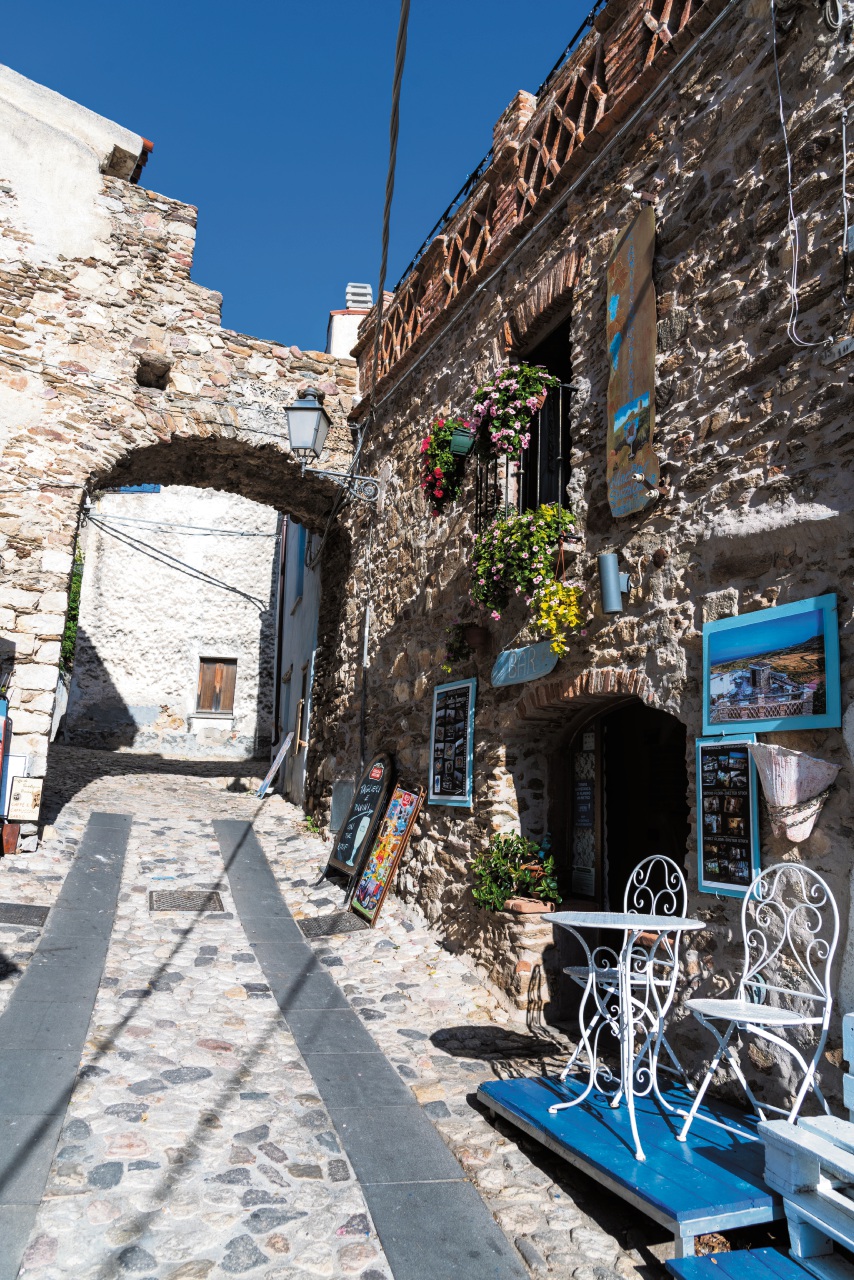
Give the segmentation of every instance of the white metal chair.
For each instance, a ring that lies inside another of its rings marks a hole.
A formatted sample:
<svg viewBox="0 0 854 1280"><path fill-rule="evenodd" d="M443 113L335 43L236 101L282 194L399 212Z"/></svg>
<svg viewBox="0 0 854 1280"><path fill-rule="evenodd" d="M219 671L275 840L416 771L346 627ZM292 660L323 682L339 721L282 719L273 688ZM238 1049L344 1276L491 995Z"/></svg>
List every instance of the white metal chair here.
<svg viewBox="0 0 854 1280"><path fill-rule="evenodd" d="M673 1109L661 1096L657 1079L660 1050L664 1049L672 1065L661 1069L680 1076L691 1089L688 1078L664 1034L664 1021L674 998L678 976L679 931L671 933L644 933L635 939L629 964L633 1009L623 1012L623 1021L631 1020L636 1036L634 1060L636 1073L647 1051L651 1053L645 1088L634 1089L639 1095L652 1089L667 1110ZM624 1089L607 1067L598 1066L599 1035L606 1026L611 1030L620 1022L618 952L606 947L598 947L591 955L591 965L567 966L562 971L581 987L587 987L592 965L595 1008L576 1049L559 1078L565 1080L583 1053L589 1053L596 1061L593 1071L600 1092L613 1094L611 1106L618 1106ZM623 912L633 914L685 917L687 905L687 888L683 872L673 860L663 855L653 855L640 862L631 874L624 893ZM623 933L623 948L628 943L628 932ZM636 1041L642 1036L639 1049Z"/></svg>
<svg viewBox="0 0 854 1280"><path fill-rule="evenodd" d="M793 1124L810 1087L828 1115L829 1109L816 1079L816 1067L825 1045L832 1006L830 972L839 932L838 910L831 891L821 876L801 864L783 863L764 870L753 881L744 899L741 916L745 955L743 971L735 998L687 1000L687 1004L701 1025L708 1029L719 1044L678 1137L684 1141L711 1080L725 1056L756 1113L764 1120L766 1110L778 1113ZM803 1073L803 1080L789 1109L764 1102L760 1105L746 1079L731 1041L736 1030L753 1035L791 1054ZM805 1027L814 1028L817 1039L810 1060L779 1032Z"/></svg>

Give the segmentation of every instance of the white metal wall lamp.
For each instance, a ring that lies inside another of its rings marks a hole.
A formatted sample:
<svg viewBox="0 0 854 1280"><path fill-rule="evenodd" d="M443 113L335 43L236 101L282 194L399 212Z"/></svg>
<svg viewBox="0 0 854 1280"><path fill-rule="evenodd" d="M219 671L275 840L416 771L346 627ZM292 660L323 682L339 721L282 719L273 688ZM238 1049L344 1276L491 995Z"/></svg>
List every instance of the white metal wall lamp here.
<svg viewBox="0 0 854 1280"><path fill-rule="evenodd" d="M323 407L324 395L315 388L309 387L299 393L296 402L285 410L287 418L291 452L299 458L303 476L310 458L318 459L321 454L332 422ZM379 482L373 478L350 472L338 472L312 468L311 474L330 480L346 489L349 496L357 497L369 503L376 502L380 488Z"/></svg>

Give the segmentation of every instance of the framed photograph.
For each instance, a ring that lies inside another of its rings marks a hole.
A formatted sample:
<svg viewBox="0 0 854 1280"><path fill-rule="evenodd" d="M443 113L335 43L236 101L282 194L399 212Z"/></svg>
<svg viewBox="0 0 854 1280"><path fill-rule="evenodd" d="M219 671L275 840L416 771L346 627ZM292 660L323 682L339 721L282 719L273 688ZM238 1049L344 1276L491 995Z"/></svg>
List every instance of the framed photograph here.
<svg viewBox="0 0 854 1280"><path fill-rule="evenodd" d="M696 743L697 785L698 881L700 892L743 897L760 868L757 786L756 770L746 745L756 741L756 734L750 733L709 739L698 739Z"/></svg>
<svg viewBox="0 0 854 1280"><path fill-rule="evenodd" d="M351 900L349 909L373 927L409 839L413 824L422 806L424 795L423 788L409 789L399 782L395 787Z"/></svg>
<svg viewBox="0 0 854 1280"><path fill-rule="evenodd" d="M474 713L477 680L472 678L436 686L434 690L431 730L428 804L471 808L472 804L473 782Z"/></svg>
<svg viewBox="0 0 854 1280"><path fill-rule="evenodd" d="M830 594L708 623L703 627L703 733L707 735L835 727L841 725L841 701L836 594Z"/></svg>

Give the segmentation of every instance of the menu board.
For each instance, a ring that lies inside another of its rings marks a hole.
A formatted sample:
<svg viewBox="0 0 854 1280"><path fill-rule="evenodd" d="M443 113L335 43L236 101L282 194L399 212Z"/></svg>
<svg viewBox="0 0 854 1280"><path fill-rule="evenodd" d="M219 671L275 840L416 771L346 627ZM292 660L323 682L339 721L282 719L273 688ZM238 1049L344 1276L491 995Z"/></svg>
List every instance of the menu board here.
<svg viewBox="0 0 854 1280"><path fill-rule="evenodd" d="M476 679L469 679L437 686L434 690L430 753L430 766L428 803L464 807L472 806L474 721Z"/></svg>
<svg viewBox="0 0 854 1280"><path fill-rule="evenodd" d="M370 761L355 791L348 814L338 833L326 870L335 870L351 877L358 872L385 808L393 780L393 765L388 753L380 753Z"/></svg>
<svg viewBox="0 0 854 1280"><path fill-rule="evenodd" d="M731 896L743 896L759 870L759 847L756 772L746 744L757 741L754 733L737 737L697 740L697 827L698 831L699 887L701 891Z"/></svg>
<svg viewBox="0 0 854 1280"><path fill-rule="evenodd" d="M412 826L423 803L424 789L411 790L398 783L395 788L350 904L350 910L373 926L376 920L402 855L407 845Z"/></svg>

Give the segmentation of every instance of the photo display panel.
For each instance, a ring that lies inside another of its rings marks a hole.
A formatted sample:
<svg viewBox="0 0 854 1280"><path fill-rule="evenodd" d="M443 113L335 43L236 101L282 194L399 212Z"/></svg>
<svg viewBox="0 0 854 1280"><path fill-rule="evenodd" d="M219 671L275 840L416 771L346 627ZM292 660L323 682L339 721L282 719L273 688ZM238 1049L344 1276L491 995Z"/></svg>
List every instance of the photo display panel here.
<svg viewBox="0 0 854 1280"><path fill-rule="evenodd" d="M756 772L746 744L755 742L755 734L740 737L697 741L697 767L699 887L701 891L734 896L743 896L759 870L759 851Z"/></svg>
<svg viewBox="0 0 854 1280"><path fill-rule="evenodd" d="M327 865L327 871L334 870L351 877L359 871L379 822L385 809L393 780L393 765L388 753L378 753L368 764L354 794L347 817L341 827Z"/></svg>
<svg viewBox="0 0 854 1280"><path fill-rule="evenodd" d="M430 769L428 803L454 806L471 807L472 801L474 713L476 686L476 680L471 679L437 686L434 692L430 755Z"/></svg>

